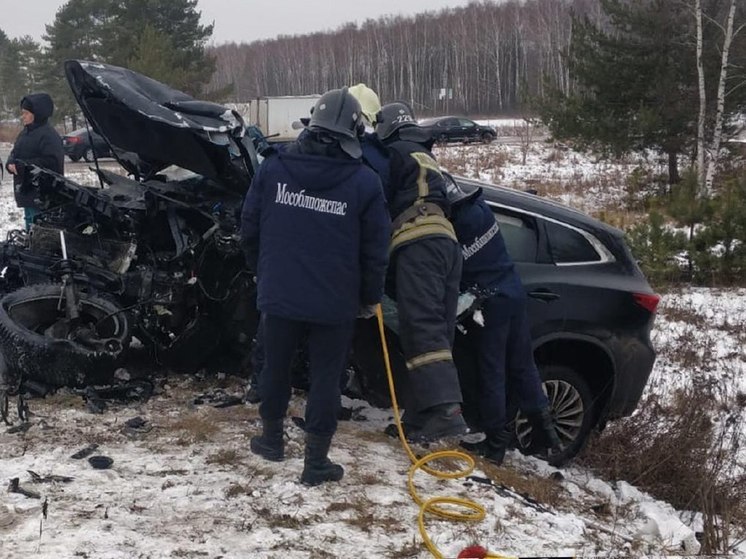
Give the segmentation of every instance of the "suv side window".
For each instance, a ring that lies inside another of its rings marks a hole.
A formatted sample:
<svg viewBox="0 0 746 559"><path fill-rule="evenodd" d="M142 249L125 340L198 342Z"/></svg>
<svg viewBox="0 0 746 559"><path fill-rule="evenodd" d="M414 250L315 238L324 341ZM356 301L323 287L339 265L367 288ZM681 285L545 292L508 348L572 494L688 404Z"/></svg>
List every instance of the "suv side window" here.
<svg viewBox="0 0 746 559"><path fill-rule="evenodd" d="M459 119L459 120L458 124L463 127L472 128L470 127L475 127L476 125L477 124L472 121L467 119Z"/></svg>
<svg viewBox="0 0 746 559"><path fill-rule="evenodd" d="M575 230L551 221L546 221L546 228L552 255L555 263L559 264L566 263L574 263L597 262L602 260L601 256L598 252L582 234Z"/></svg>
<svg viewBox="0 0 746 559"><path fill-rule="evenodd" d="M534 220L517 212L512 212L503 208L490 206L497 221L506 244L506 247L511 258L515 262L536 262L537 258L538 243L538 239L536 227Z"/></svg>

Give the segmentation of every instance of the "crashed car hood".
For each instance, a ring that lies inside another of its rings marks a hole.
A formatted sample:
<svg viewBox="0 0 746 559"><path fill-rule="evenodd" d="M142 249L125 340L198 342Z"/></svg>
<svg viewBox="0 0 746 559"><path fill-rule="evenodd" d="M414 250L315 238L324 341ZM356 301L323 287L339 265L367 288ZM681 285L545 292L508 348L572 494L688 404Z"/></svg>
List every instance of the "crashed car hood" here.
<svg viewBox="0 0 746 559"><path fill-rule="evenodd" d="M247 152L244 123L238 113L218 104L196 100L188 95L128 69L101 63L68 59L65 63L65 73L74 95L91 126L111 144L120 163L138 178L147 178L170 165L176 165L217 181L234 191L242 192L247 189L253 173L251 158Z"/></svg>

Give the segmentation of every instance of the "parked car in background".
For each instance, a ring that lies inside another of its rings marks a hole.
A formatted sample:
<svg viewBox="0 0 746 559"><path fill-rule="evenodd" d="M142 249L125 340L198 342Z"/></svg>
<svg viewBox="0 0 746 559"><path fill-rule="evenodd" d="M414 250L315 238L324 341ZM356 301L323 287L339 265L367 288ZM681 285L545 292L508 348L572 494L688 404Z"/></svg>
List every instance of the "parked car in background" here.
<svg viewBox="0 0 746 559"><path fill-rule="evenodd" d="M464 143L481 141L487 143L492 142L497 136L496 130L490 126L481 125L467 118L451 116L444 116L425 119L420 121L420 125L430 130L435 141L442 144L454 142L464 142Z"/></svg>
<svg viewBox="0 0 746 559"><path fill-rule="evenodd" d="M109 146L102 136L91 130L89 135L89 130L85 128L81 128L73 131L62 137L64 152L74 163L81 159L90 162L94 160L94 155L99 158L112 156Z"/></svg>

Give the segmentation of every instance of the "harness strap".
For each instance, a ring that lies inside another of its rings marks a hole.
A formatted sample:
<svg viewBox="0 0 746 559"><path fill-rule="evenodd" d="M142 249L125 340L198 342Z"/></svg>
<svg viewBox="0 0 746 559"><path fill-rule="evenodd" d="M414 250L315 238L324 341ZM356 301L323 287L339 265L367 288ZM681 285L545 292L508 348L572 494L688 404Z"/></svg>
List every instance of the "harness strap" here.
<svg viewBox="0 0 746 559"><path fill-rule="evenodd" d="M389 252L391 252L401 245L416 239L434 236L445 236L457 241L456 235L452 225L448 219L443 215L441 209L441 215L423 215L405 223L393 231Z"/></svg>

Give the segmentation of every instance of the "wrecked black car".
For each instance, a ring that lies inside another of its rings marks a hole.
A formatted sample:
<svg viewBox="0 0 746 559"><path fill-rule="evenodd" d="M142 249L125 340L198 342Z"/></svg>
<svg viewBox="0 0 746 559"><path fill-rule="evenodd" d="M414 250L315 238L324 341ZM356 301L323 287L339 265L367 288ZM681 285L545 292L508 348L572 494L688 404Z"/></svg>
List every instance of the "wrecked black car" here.
<svg viewBox="0 0 746 559"><path fill-rule="evenodd" d="M87 187L37 167L29 171L43 209L28 232L12 231L0 248L0 292L6 294L0 305L0 333L5 391L16 391L20 382L34 382L55 387L111 383L114 366L124 360L133 336L148 348L156 362L177 370L192 371L215 359L237 370L244 364L256 325L252 275L246 267L236 236L240 206L258 162L255 140L238 114L219 105L199 101L127 69L89 62L67 61L64 72L89 124L105 138L129 177L98 168L99 187Z"/></svg>
<svg viewBox="0 0 746 559"><path fill-rule="evenodd" d="M130 70L92 62L68 61L65 65L66 78L92 130L104 137L127 176L97 167L98 187L85 186L37 167L29 172L43 209L29 231L12 231L0 246L0 416L8 418L8 397L30 389L41 392L63 386L82 387L118 384L117 370L137 353L167 370L193 372L208 367L229 373L247 375L257 320L253 274L247 267L238 240L241 204L267 143L261 132L243 122L239 114L222 106L198 100ZM564 448L556 463L578 454L592 429L631 413L636 408L656 357L649 338L659 297L653 293L618 230L571 209L530 194L479 183L497 219L528 294L534 352ZM376 321L359 320L350 361L350 391L381 407L391 405ZM453 356L460 374L467 422L477 391L475 356L465 336L457 333ZM398 344L395 304L385 299L386 330L398 397L406 406L407 382L406 366ZM518 448L530 446L530 429L518 414L515 429ZM459 328L479 327L467 320ZM474 181L458 178L458 182L478 186Z"/></svg>

